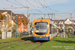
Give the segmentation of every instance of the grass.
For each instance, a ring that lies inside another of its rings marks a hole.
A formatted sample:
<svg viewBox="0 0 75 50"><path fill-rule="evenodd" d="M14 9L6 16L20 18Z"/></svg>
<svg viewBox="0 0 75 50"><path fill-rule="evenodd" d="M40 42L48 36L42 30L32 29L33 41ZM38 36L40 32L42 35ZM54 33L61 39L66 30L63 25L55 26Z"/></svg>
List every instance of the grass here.
<svg viewBox="0 0 75 50"><path fill-rule="evenodd" d="M75 38L75 36L73 34L69 33L68 32L68 37L71 38Z"/></svg>
<svg viewBox="0 0 75 50"><path fill-rule="evenodd" d="M6 42L11 41L20 40L22 40L20 39L24 37L28 35L23 35L23 37L17 36L17 38L10 38L4 39L0 39L0 42Z"/></svg>
<svg viewBox="0 0 75 50"><path fill-rule="evenodd" d="M26 44L23 44L21 43L32 42L34 43L32 37L28 37L26 38L15 38L17 39L14 38L13 40L16 40L20 39L25 40L23 39L32 38L27 40L28 41L19 42L15 42L5 43L1 43L0 46L1 47L9 45L13 45L12 46L3 48L3 49L0 48L0 50L33 50L35 48L37 49L35 50L75 50L75 39L73 38L55 38L50 41L45 42L45 43L38 48L35 47L40 46L38 45L40 44L34 44L30 43ZM29 46L29 47L27 47L25 46ZM11 44L16 44L14 45ZM28 45L32 45L30 46Z"/></svg>
<svg viewBox="0 0 75 50"><path fill-rule="evenodd" d="M75 39L69 38L56 38L52 39L52 40L45 43L40 47L35 50L75 50Z"/></svg>
<svg viewBox="0 0 75 50"><path fill-rule="evenodd" d="M59 37L61 36L57 36L55 37Z"/></svg>
<svg viewBox="0 0 75 50"><path fill-rule="evenodd" d="M26 44L24 45L21 43L25 43L25 40L24 42L17 43L14 45L10 46L10 48L8 47L1 49L4 50L19 50L24 47L30 44ZM29 41L26 41L26 43L27 42Z"/></svg>
<svg viewBox="0 0 75 50"><path fill-rule="evenodd" d="M10 41L21 40L21 38L9 38L7 39L0 39L0 42L6 42Z"/></svg>

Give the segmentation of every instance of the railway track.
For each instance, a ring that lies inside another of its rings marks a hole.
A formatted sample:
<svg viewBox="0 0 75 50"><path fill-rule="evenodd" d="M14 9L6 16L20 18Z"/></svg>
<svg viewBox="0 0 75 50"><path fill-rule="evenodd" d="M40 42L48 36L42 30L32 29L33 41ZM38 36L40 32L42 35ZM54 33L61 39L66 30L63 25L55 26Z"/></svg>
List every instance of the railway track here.
<svg viewBox="0 0 75 50"><path fill-rule="evenodd" d="M1 49L8 47L14 46L18 44L16 42L16 44L12 44L1 47L0 48ZM17 45L20 45L23 44L21 45L25 44L29 44L33 42L24 42L26 43L21 43Z"/></svg>
<svg viewBox="0 0 75 50"><path fill-rule="evenodd" d="M28 42L25 42L23 41L31 40L31 38L25 38L27 39L19 40L12 41L6 42L1 42L4 43L8 43L15 42L19 42L21 43L17 44L19 43L11 44L4 46L0 47L0 49L1 49L13 46L18 45L22 45L29 44L23 48L25 48L27 48L33 45L38 44L40 44L38 46L32 49L33 50L35 50L45 43L46 42L41 42L35 41L37 42L32 41ZM22 48L19 50L23 50L24 49ZM20 42L24 42L25 43L22 43Z"/></svg>
<svg viewBox="0 0 75 50"><path fill-rule="evenodd" d="M27 48L33 45L38 44L40 44L38 46L32 49L33 50L35 50L45 43L46 42L33 42L29 45L28 45L25 47L23 48ZM22 48L19 50L24 50Z"/></svg>
<svg viewBox="0 0 75 50"><path fill-rule="evenodd" d="M34 48L33 50L35 50L45 43L46 42L41 42L43 43L39 42L40 45ZM37 41L37 43L38 43L38 42Z"/></svg>

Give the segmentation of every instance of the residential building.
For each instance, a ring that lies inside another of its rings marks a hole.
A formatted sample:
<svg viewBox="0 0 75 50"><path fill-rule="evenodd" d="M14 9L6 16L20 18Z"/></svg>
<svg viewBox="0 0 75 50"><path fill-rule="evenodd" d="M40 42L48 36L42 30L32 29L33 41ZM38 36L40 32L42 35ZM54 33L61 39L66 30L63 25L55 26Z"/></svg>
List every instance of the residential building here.
<svg viewBox="0 0 75 50"><path fill-rule="evenodd" d="M10 19L14 19L12 18L16 16L11 10L0 10L1 13L7 12L9 15L10 17L11 15Z"/></svg>
<svg viewBox="0 0 75 50"><path fill-rule="evenodd" d="M29 22L27 17L23 14L16 14L17 16L17 24L20 25L21 25L22 22L25 26L26 23L26 26L28 22ZM16 18L15 16L13 20L16 22ZM19 27L20 27L20 26L19 25ZM26 27L27 29L27 26Z"/></svg>
<svg viewBox="0 0 75 50"><path fill-rule="evenodd" d="M65 20L50 20L53 22L61 29L64 29L64 23L66 28L66 29L71 28L75 28L75 20L71 20L68 18Z"/></svg>
<svg viewBox="0 0 75 50"><path fill-rule="evenodd" d="M15 14L17 15L17 19L15 16L13 20L14 20L16 24L16 18L17 20L18 32L22 32L27 31L28 27L28 22L29 22L27 17L23 14Z"/></svg>
<svg viewBox="0 0 75 50"><path fill-rule="evenodd" d="M0 11L2 14L3 15L7 16L2 20L0 20L0 26L3 26L1 27L0 27L2 31L3 31L7 30L7 26L9 31L10 30L11 30L13 25L15 25L15 23L12 19L13 16L14 18L15 14L14 13L9 10L0 10ZM11 18L11 13L12 13L12 17ZM9 25L10 25L10 26L9 27Z"/></svg>

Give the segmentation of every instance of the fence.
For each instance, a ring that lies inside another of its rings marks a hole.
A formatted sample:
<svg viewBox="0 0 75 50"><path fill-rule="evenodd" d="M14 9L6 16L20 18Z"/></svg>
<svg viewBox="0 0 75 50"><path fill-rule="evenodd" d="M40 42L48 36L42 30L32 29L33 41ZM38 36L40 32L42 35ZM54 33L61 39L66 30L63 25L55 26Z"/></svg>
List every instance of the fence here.
<svg viewBox="0 0 75 50"><path fill-rule="evenodd" d="M75 38L75 36L74 32L66 32L66 34L67 34L69 38Z"/></svg>
<svg viewBox="0 0 75 50"><path fill-rule="evenodd" d="M29 36L29 34L28 32L18 32L17 35L17 37L25 37ZM13 32L12 34L12 38L16 38L16 32ZM2 39L2 33L0 33L0 39ZM30 34L31 35L32 35L32 31ZM7 34L7 33L6 32L6 34Z"/></svg>

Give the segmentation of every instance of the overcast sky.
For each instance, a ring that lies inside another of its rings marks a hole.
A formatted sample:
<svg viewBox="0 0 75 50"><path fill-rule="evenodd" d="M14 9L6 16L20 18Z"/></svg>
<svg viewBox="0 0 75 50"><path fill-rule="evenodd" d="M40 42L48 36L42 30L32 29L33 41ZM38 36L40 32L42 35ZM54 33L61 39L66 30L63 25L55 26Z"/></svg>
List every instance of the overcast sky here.
<svg viewBox="0 0 75 50"><path fill-rule="evenodd" d="M29 13L41 13L39 14L46 13L55 13L55 17L51 17L54 19L64 19L68 18L74 20L75 20L75 14L74 16L75 12L75 0L0 0L0 9L5 10L3 9L7 10L11 10L15 13L20 14L25 14L27 17L27 8L13 8L16 7L29 7ZM30 15L30 19L32 19L32 21L38 18L45 17L49 18L48 17L48 15ZM70 17L70 13L72 13L72 18Z"/></svg>

